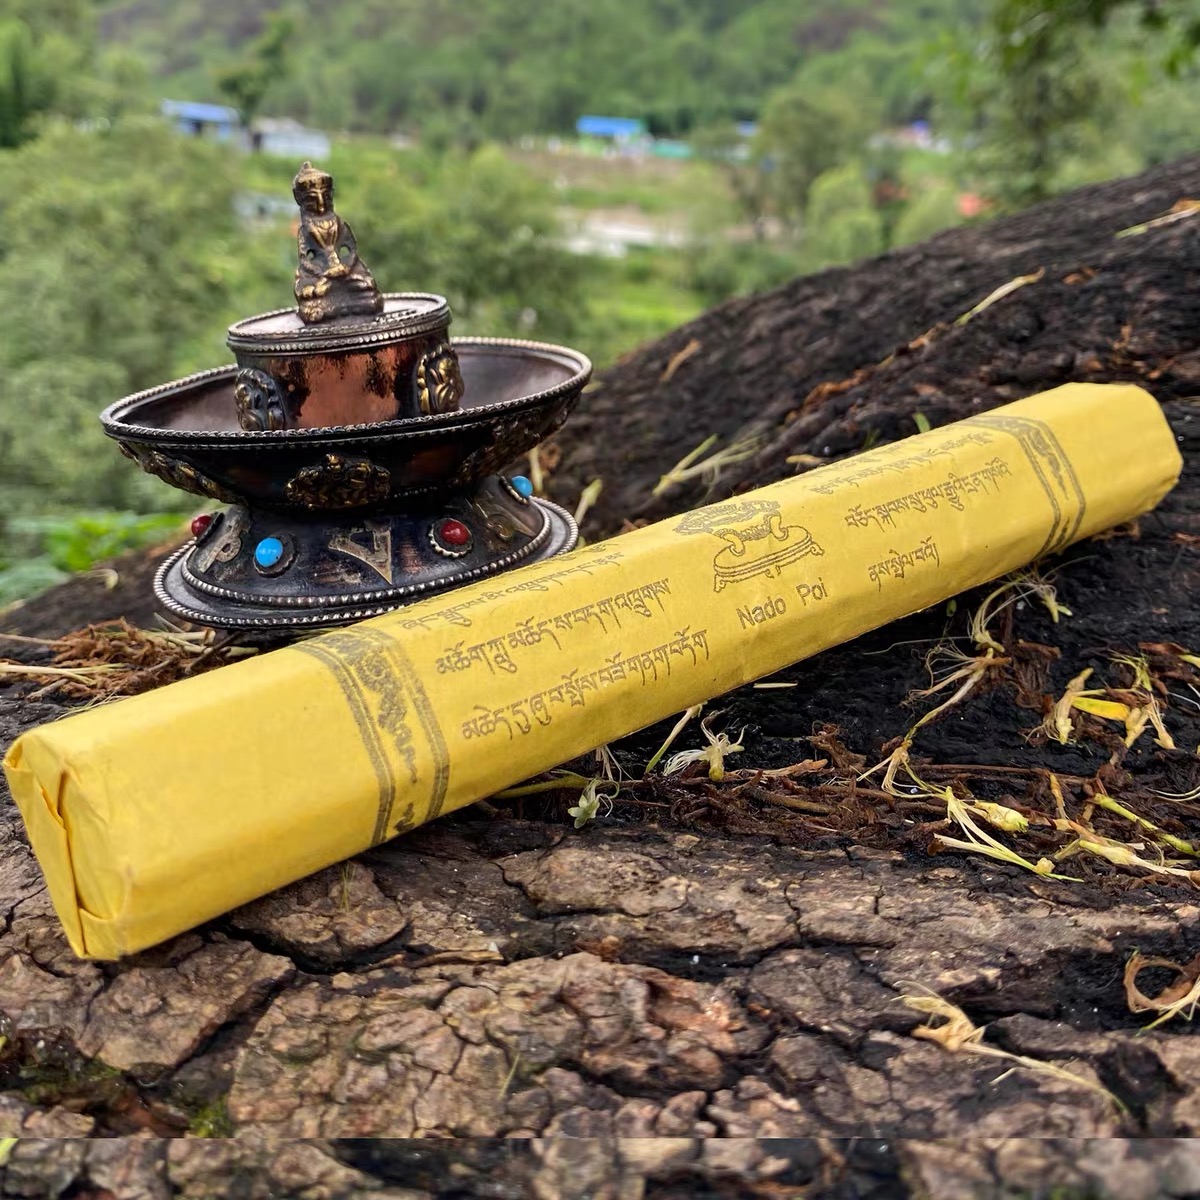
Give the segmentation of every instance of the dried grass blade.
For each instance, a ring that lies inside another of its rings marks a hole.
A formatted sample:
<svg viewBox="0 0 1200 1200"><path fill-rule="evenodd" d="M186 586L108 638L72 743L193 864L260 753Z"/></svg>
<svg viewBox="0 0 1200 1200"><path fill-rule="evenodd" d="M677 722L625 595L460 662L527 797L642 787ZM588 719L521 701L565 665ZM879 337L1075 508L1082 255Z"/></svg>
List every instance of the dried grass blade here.
<svg viewBox="0 0 1200 1200"><path fill-rule="evenodd" d="M983 1042L984 1027L976 1026L962 1009L929 989L921 988L901 994L900 999L911 1010L932 1018L940 1018L943 1023L936 1026L931 1020L913 1030L913 1036L936 1043L952 1053L961 1053L994 1058L1010 1062L1013 1067L1048 1076L1083 1088L1102 1096L1119 1111L1125 1111L1125 1107L1115 1095L1098 1083L1051 1063L1006 1051ZM1006 1072L993 1082L998 1082L1006 1076ZM900 984L910 988L918 985Z"/></svg>
<svg viewBox="0 0 1200 1200"><path fill-rule="evenodd" d="M1128 1007L1132 1013L1153 1012L1160 1014L1143 1031L1148 1031L1178 1016L1191 1021L1200 1005L1200 955L1184 966L1164 958L1148 958L1136 950L1126 965L1123 981ZM1174 983L1169 985L1156 997L1148 997L1137 987L1136 978L1141 971L1155 967L1174 970L1180 976Z"/></svg>
<svg viewBox="0 0 1200 1200"><path fill-rule="evenodd" d="M955 320L954 324L959 327L966 324L972 319L993 305L1021 288L1039 281L1044 277L1045 267L1039 267L1037 271L1029 274L1019 276L998 287L978 304Z"/></svg>

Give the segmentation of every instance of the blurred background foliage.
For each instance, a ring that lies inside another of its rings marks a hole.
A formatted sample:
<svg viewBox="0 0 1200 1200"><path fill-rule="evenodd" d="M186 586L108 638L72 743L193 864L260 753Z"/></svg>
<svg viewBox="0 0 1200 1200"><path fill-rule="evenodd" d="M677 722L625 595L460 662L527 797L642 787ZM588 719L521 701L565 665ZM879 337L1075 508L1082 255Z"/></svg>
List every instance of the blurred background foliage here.
<svg viewBox="0 0 1200 1200"><path fill-rule="evenodd" d="M571 340L602 365L725 298L924 239L950 226L1014 210L1074 185L1123 174L1200 149L1200 11L1193 0L542 0L205 0L0 0L0 426L0 604L120 550L167 537L189 516L186 498L135 470L99 431L97 411L125 394L225 360L224 329L238 317L289 303L294 256L288 188L298 162L180 133L159 114L164 97L230 104L247 123L288 116L329 135L340 204L384 287L444 292L455 310L455 331ZM584 112L636 118L658 142L627 152L576 139L575 122Z"/></svg>

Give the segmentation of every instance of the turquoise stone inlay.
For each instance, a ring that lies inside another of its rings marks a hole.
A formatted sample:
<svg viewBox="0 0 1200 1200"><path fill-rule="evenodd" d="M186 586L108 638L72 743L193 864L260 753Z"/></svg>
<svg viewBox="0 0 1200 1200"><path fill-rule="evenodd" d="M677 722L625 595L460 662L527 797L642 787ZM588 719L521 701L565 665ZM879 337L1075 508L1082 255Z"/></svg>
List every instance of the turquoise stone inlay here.
<svg viewBox="0 0 1200 1200"><path fill-rule="evenodd" d="M254 556L256 564L261 568L268 569L278 564L283 556L284 550L282 541L276 537L268 537L261 540L255 548Z"/></svg>
<svg viewBox="0 0 1200 1200"><path fill-rule="evenodd" d="M532 482L527 477L520 475L511 477L511 483L518 493L527 498L532 496L534 490Z"/></svg>

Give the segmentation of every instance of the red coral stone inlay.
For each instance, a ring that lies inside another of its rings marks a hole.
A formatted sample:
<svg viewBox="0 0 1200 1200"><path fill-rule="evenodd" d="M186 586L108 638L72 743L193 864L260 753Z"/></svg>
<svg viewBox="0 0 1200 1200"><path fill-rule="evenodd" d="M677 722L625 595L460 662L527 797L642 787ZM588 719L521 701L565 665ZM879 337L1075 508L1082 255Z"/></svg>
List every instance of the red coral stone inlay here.
<svg viewBox="0 0 1200 1200"><path fill-rule="evenodd" d="M460 521L449 519L442 522L438 529L438 538L447 546L460 547L467 545L471 539L471 533L467 526Z"/></svg>
<svg viewBox="0 0 1200 1200"><path fill-rule="evenodd" d="M193 537L199 538L209 527L214 519L212 513L202 513L193 518L190 525L190 529Z"/></svg>

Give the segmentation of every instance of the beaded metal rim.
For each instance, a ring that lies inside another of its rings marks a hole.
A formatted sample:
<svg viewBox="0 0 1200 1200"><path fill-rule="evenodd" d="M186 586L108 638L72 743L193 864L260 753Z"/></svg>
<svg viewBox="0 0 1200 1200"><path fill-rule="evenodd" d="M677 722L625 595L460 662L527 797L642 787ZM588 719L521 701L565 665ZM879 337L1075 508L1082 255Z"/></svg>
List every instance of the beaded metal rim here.
<svg viewBox="0 0 1200 1200"><path fill-rule="evenodd" d="M429 312L416 314L404 310L358 319L340 333L335 325L314 325L280 334L254 334L244 330L252 323L297 313L295 308L277 309L241 320L228 328L227 344L231 350L259 354L303 354L317 352L353 351L401 341L447 327L452 319L448 303L444 297L429 293L384 293L383 301L432 301L435 305Z"/></svg>
<svg viewBox="0 0 1200 1200"><path fill-rule="evenodd" d="M394 603L376 604L370 606L308 612L291 612L259 616L227 616L194 608L177 600L166 590L165 579L169 573L192 548L190 542L177 550L162 563L155 575L153 589L157 602L174 615L200 625L239 630L284 630L346 624L386 614L401 606ZM578 527L572 515L558 506L545 501L538 501L552 512L565 534L561 548L553 553L566 553L574 549L578 541ZM467 575L467 579L482 578L495 573L476 570ZM421 585L420 589L431 595L440 594L436 591Z"/></svg>
<svg viewBox="0 0 1200 1200"><path fill-rule="evenodd" d="M168 396L223 378L234 379L239 369L236 364L209 369L125 397L103 410L99 418L107 434L116 439L183 447L196 444L217 444L225 448L261 448L265 441L287 445L354 442L368 438L410 436L482 422L492 416L534 408L584 387L592 375L592 363L585 355L564 346L517 339L493 338L450 339L455 350L476 348L557 355L576 367L573 376L543 391L495 403L439 413L357 425L266 431L224 430L182 430L138 425L124 422L121 414L147 401Z"/></svg>
<svg viewBox="0 0 1200 1200"><path fill-rule="evenodd" d="M186 560L181 565L181 573L186 583L197 591L222 600L268 608L295 609L335 607L341 605L366 603L371 601L395 599L452 587L500 572L518 564L537 552L549 539L554 526L549 509L555 510L554 515L574 520L563 510L547 501L537 501L543 512L542 527L525 546L501 558L471 569L440 578L400 587L323 596L266 596L234 590L209 583L195 576L188 567ZM182 549L189 552L193 546L189 544Z"/></svg>

